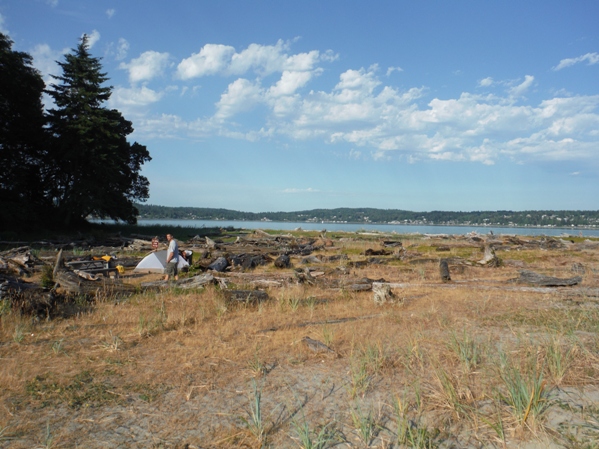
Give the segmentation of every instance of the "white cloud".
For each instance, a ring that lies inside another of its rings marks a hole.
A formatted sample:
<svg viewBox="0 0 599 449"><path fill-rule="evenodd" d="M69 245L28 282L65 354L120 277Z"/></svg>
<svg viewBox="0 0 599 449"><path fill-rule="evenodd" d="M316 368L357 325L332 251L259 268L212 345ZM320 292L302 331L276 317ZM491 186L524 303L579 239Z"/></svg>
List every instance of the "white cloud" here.
<svg viewBox="0 0 599 449"><path fill-rule="evenodd" d="M269 95L276 97L293 94L300 88L306 85L312 77L312 72L290 71L284 71L279 81L269 89Z"/></svg>
<svg viewBox="0 0 599 449"><path fill-rule="evenodd" d="M524 80L522 83L515 86L510 89L509 90L509 94L514 97L519 97L525 94L533 83L534 81L534 76L528 75L526 75Z"/></svg>
<svg viewBox="0 0 599 449"><path fill-rule="evenodd" d="M229 46L214 44L206 44L199 52L184 60L179 64L177 69L178 75L181 79L187 79L209 75L217 74L223 70L228 66L230 59L235 52L234 48Z"/></svg>
<svg viewBox="0 0 599 449"><path fill-rule="evenodd" d="M579 57L573 58L562 59L557 66L553 67L551 70L558 71L564 68L569 67L576 64L584 62L588 62L588 65L593 65L599 63L599 53L594 52L592 53L588 53Z"/></svg>
<svg viewBox="0 0 599 449"><path fill-rule="evenodd" d="M110 99L110 104L119 109L131 110L131 108L135 108L144 107L157 102L162 98L164 94L153 90L144 85L138 88L122 88L124 87L115 88Z"/></svg>
<svg viewBox="0 0 599 449"><path fill-rule="evenodd" d="M388 67L386 74L387 77L391 75L392 73L398 71L396 72L401 72L404 70L400 67Z"/></svg>
<svg viewBox="0 0 599 449"><path fill-rule="evenodd" d="M49 6L54 7L58 6L59 2L58 0L46 0L46 2Z"/></svg>
<svg viewBox="0 0 599 449"><path fill-rule="evenodd" d="M129 70L129 82L136 83L142 81L147 81L158 76L162 75L169 62L170 55L167 53L161 53L153 51L148 51L141 54L139 58L132 59L130 63L121 63L119 68Z"/></svg>
<svg viewBox="0 0 599 449"><path fill-rule="evenodd" d="M127 40L123 38L119 38L117 46L116 54L115 59L118 60L116 61L125 59L127 56L128 51L130 47L130 45L128 41Z"/></svg>
<svg viewBox="0 0 599 449"><path fill-rule="evenodd" d="M473 89L503 85L505 92L492 94L479 94L466 91L453 98L426 98L430 91L425 87L413 87L403 90L381 81L377 64L367 68L347 68L340 74L336 84L317 89L310 85L323 72L322 63L339 57L331 52L311 51L291 54L289 42L278 41L275 45L251 45L238 53L232 46L212 44L204 45L199 52L181 61L177 68L178 78L185 80L209 75L236 76L221 94L212 116L188 122L179 117L162 120L155 130L150 130L150 121L145 121L144 131L167 134L169 123L188 136L204 136L212 134L253 141L260 139L312 139L333 144L349 144L352 148L348 153L349 158L362 159L366 153L376 160L385 160L392 154L400 154L410 163L420 160L468 161L491 165L504 157L521 163L540 160L591 160L599 143L599 96L571 96L564 92L556 93L537 104L530 104L524 97L538 82L532 74L516 80L497 80L490 76L479 80ZM166 68L164 60L150 58L151 52L146 52L147 59L140 57L127 65L132 81L145 81ZM160 94L136 90L121 99L137 104L148 104ZM181 86L178 94L188 98L200 88L196 86ZM252 110L251 126L236 116ZM386 76L400 69L391 67L386 70Z"/></svg>
<svg viewBox="0 0 599 449"><path fill-rule="evenodd" d="M262 101L262 90L258 83L253 83L249 80L240 78L229 85L225 93L222 94L220 100L217 104L217 111L215 115L216 119L223 120L229 118L239 113L251 110L254 106Z"/></svg>
<svg viewBox="0 0 599 449"><path fill-rule="evenodd" d="M33 50L29 52L33 59L33 64L41 73L47 85L48 84L54 81L51 75L60 75L62 72L56 61L62 59L63 55L70 51L67 49L60 51L54 51L46 44L42 44L35 46Z"/></svg>
<svg viewBox="0 0 599 449"><path fill-rule="evenodd" d="M87 40L90 49L99 41L101 36L99 32L96 30L94 30L90 33L85 33L87 34L88 42Z"/></svg>
<svg viewBox="0 0 599 449"><path fill-rule="evenodd" d="M488 87L492 86L494 82L492 77L487 77L479 81L479 87Z"/></svg>
<svg viewBox="0 0 599 449"><path fill-rule="evenodd" d="M288 54L291 43L280 40L274 45L250 44L247 48L238 53L233 47L217 44L205 44L200 51L181 61L178 66L177 73L180 79L187 79L211 75L238 76L253 72L263 77L274 73L288 71L293 72L314 70L319 62L325 61L329 62L335 60L338 56L329 51L321 53L315 50L306 53Z"/></svg>
<svg viewBox="0 0 599 449"><path fill-rule="evenodd" d="M106 12L106 14L108 18L112 18L114 15L116 11L115 9L108 9Z"/></svg>
<svg viewBox="0 0 599 449"><path fill-rule="evenodd" d="M298 188L287 188L283 190L282 189L282 193L294 194L301 193L318 193L321 191L310 187L302 189Z"/></svg>
<svg viewBox="0 0 599 449"><path fill-rule="evenodd" d="M361 158L362 152L354 149L351 149L349 153L349 158L352 159L357 160Z"/></svg>

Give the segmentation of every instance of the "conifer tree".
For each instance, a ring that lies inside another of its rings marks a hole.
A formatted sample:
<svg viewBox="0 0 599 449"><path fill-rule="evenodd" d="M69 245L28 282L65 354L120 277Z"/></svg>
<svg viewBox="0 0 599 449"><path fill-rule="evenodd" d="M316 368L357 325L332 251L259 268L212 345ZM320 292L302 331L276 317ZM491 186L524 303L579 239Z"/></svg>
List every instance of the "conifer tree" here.
<svg viewBox="0 0 599 449"><path fill-rule="evenodd" d="M29 54L12 50L12 40L0 32L0 229L8 229L15 226L23 226L30 222L34 222L48 211L45 194L44 178L42 171L45 164L45 142L44 125L45 121L42 100L42 96L45 85L40 73L32 65L32 59Z"/></svg>
<svg viewBox="0 0 599 449"><path fill-rule="evenodd" d="M142 165L151 159L145 146L127 141L127 136L133 132L132 123L126 120L119 111L107 109L104 104L110 98L112 87L103 85L109 79L102 71L100 59L91 56L87 36L83 35L76 49L66 55L64 62L58 62L62 70L62 76L52 76L58 82L51 85L47 92L53 98L55 107L48 112L48 128L51 133L49 149L50 155L48 175L51 187L50 195L59 221L64 225L73 225L84 220L89 215L135 223L137 214L133 201L145 201L149 195L149 181L139 173Z"/></svg>

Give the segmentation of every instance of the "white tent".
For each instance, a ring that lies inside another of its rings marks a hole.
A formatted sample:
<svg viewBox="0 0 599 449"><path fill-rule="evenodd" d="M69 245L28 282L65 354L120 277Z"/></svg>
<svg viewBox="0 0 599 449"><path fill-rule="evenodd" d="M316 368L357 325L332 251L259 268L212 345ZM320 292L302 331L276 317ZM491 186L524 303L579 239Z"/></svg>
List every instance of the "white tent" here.
<svg viewBox="0 0 599 449"><path fill-rule="evenodd" d="M167 250L162 250L151 253L145 257L141 261L134 270L135 271L158 273L164 273L166 265ZM180 272L184 268L189 266L188 262L179 256L178 268Z"/></svg>

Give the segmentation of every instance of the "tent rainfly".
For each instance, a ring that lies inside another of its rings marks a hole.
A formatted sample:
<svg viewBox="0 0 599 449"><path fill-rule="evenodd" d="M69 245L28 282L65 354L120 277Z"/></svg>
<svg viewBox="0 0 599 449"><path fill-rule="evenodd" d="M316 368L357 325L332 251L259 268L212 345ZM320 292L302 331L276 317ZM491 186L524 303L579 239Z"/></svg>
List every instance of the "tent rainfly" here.
<svg viewBox="0 0 599 449"><path fill-rule="evenodd" d="M143 258L139 264L135 267L134 271L146 272L151 273L164 273L166 265L167 250L160 250L152 253ZM180 271L184 268L189 266L188 262L181 257L179 257L178 268Z"/></svg>

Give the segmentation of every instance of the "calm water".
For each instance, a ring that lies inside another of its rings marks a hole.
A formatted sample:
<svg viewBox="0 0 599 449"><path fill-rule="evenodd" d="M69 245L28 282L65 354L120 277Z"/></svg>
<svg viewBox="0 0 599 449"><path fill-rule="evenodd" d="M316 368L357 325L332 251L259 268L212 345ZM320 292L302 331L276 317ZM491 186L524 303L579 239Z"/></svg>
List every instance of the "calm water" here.
<svg viewBox="0 0 599 449"><path fill-rule="evenodd" d="M570 235L574 236L599 237L599 229L585 230L562 228L532 228L472 226L436 226L414 225L369 224L329 223L316 223L245 221L231 221L223 220L219 221L207 220L178 220L157 219L153 220L138 220L139 226L151 225L167 225L198 228L205 227L230 227L246 229L294 230L298 228L305 230L319 230L357 232L376 232L406 234L446 234L461 235L473 232L487 234L491 231L497 235L526 235L533 236L540 235L553 236Z"/></svg>

